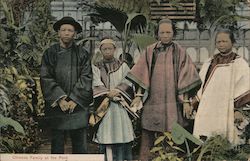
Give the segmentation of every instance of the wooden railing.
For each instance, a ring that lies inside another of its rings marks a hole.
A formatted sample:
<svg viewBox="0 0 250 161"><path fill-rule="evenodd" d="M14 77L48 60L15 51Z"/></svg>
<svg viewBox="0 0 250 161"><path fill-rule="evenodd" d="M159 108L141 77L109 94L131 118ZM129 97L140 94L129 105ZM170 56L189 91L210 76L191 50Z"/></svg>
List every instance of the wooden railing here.
<svg viewBox="0 0 250 161"><path fill-rule="evenodd" d="M158 4L157 2L152 2L150 5L150 16L151 20L158 20L164 18L168 18L172 20L193 20L195 19L196 9L196 4L195 2L183 3L178 3L178 5L176 6L168 2L162 2Z"/></svg>

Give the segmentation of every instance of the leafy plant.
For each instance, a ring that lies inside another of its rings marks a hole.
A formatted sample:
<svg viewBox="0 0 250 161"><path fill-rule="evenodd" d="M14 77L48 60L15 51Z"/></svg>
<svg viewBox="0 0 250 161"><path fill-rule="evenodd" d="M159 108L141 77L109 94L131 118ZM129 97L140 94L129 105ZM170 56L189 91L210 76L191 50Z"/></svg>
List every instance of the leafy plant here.
<svg viewBox="0 0 250 161"><path fill-rule="evenodd" d="M19 47L23 44L29 43L31 41L24 34L24 28L22 27L15 26L13 14L13 12L11 8L7 2L3 0L1 0L1 5L3 8L5 15L5 17L0 25L1 36L2 35L0 39L0 62L1 66L0 67L3 68L15 67L18 71L19 72L26 75L28 74L28 69L27 71L26 63L23 59L21 55L21 50L20 52Z"/></svg>
<svg viewBox="0 0 250 161"><path fill-rule="evenodd" d="M205 30L208 30L211 42L210 45L210 53L213 53L214 47L215 49L213 41L215 30L220 27L225 27L229 28L234 31L236 31L240 28L237 25L237 21L242 20L250 20L250 16L241 16L236 13L236 6L238 6L241 1L242 0L198 0L197 3L197 12L196 16L197 26L200 33Z"/></svg>
<svg viewBox="0 0 250 161"><path fill-rule="evenodd" d="M180 161L184 160L183 156L184 156L185 151L176 145L173 141L173 140L172 136L170 132L164 132L163 135L159 136L155 141L154 143L154 147L152 148L150 152L156 154L156 157L152 160L156 161L167 160L171 161L173 160Z"/></svg>
<svg viewBox="0 0 250 161"><path fill-rule="evenodd" d="M30 39L30 43L26 44L22 47L23 54L22 55L23 58L27 63L28 68L31 72L32 76L36 76L35 77L39 76L41 60L43 54L46 49L53 43L57 41L57 34L53 29L53 20L55 19L51 14L51 6L50 4L52 0L36 0L36 2L33 6L34 8L32 11L31 16L29 22L31 22L27 24L28 38Z"/></svg>
<svg viewBox="0 0 250 161"><path fill-rule="evenodd" d="M149 11L149 2L144 0L128 2L129 1L122 1L118 0L112 1L103 1L101 0L96 2L94 5L86 4L88 3L84 3L82 4L86 7L87 6L91 8L92 12L93 13L87 14L91 16L91 18L92 22L96 24L102 22L109 22L115 27L119 34L117 36L122 43L122 48L123 52L122 53L124 59L126 53L129 53L131 47L133 42L131 40L132 36L133 37L132 33L135 32L143 32L147 22L148 13L146 13L146 10ZM138 3L141 5L132 5L136 3Z"/></svg>
<svg viewBox="0 0 250 161"><path fill-rule="evenodd" d="M172 132L165 132L163 133L164 135L157 138L154 143L155 147L150 151L153 152L157 152L157 157L153 160L168 160L172 161L173 160L177 160L179 161L187 159L191 161L192 157L192 154L196 152L200 147L202 145L202 141L196 138L177 123L174 123L172 128ZM188 144L188 140L197 145L199 145L198 148L194 149L192 153L190 152L190 148ZM182 147L185 142L186 150L185 152L181 147Z"/></svg>
<svg viewBox="0 0 250 161"><path fill-rule="evenodd" d="M196 158L197 161L210 160L247 160L249 157L250 156L249 146L248 144L244 144L239 146L235 146L231 144L230 143L226 138L219 135L214 135L206 140L199 151L197 151L198 153L198 158Z"/></svg>
<svg viewBox="0 0 250 161"><path fill-rule="evenodd" d="M16 121L10 118L6 117L4 117L1 113L0 115L0 128L8 126L12 126L15 130L15 131L20 133L24 135L25 135L25 133L23 127Z"/></svg>
<svg viewBox="0 0 250 161"><path fill-rule="evenodd" d="M32 101L30 93L32 91L29 84L29 80L23 76L18 74L14 67L10 68L6 68L0 73L3 77L0 81L6 85L0 84L0 98L3 102L0 103L1 115L6 117L1 117L1 129L0 133L1 137L1 152L35 152L36 148L40 143L41 139L39 136L39 131L37 123L33 119L33 112L34 114L33 108ZM6 125L12 125L13 129L12 127ZM23 134L27 134L24 136Z"/></svg>
<svg viewBox="0 0 250 161"><path fill-rule="evenodd" d="M10 106L11 108L10 104L10 101L7 95L7 92L8 90L4 85L0 84L0 108L1 106L0 110L0 114L1 114L6 117L10 115Z"/></svg>
<svg viewBox="0 0 250 161"><path fill-rule="evenodd" d="M106 5L111 7L112 6L116 8L121 11L124 11L126 13L143 13L145 15L149 15L149 10L150 2L154 1L156 0L133 0L129 1L117 0L97 0L96 4L102 6ZM159 1L158 2L159 4Z"/></svg>
<svg viewBox="0 0 250 161"><path fill-rule="evenodd" d="M1 152L17 152L21 153L25 152L34 153L41 142L40 134L40 130L36 121L34 121L36 115L43 115L43 100L40 88L39 78L31 78L39 75L40 61L44 50L54 41L55 37L54 31L52 34L52 18L50 12L50 1L44 1L46 0L39 1L37 0L33 1L32 6L34 10L29 10L32 16L25 20L20 16L21 19L16 20L14 15L15 9L10 4L12 1L1 0L0 7L4 12L5 18L1 19L0 24L0 32L1 36L0 41L0 83L6 88L0 88L1 111L4 116L16 121L20 123L23 128L26 135L24 136L9 126L1 128L1 144L4 148L1 147ZM27 0L22 1L26 4Z"/></svg>
<svg viewBox="0 0 250 161"><path fill-rule="evenodd" d="M2 135L2 131L6 131L10 132L11 131L17 135L18 136L23 137L25 134L23 127L16 121L10 118L6 117L4 117L1 113L0 116L0 127L1 131L0 146L0 152L14 152L17 146L20 147L19 144L16 144L16 140L14 139L13 138L9 132L9 136L6 136L4 132ZM14 129L16 131L13 131L13 127ZM11 126L12 128L9 127Z"/></svg>
<svg viewBox="0 0 250 161"><path fill-rule="evenodd" d="M25 134L23 126L18 122L9 117L11 116L11 108L12 107L7 93L8 90L7 89L4 85L0 84L0 98L1 102L0 107L0 130L1 134L0 143L0 147L1 151L0 152L14 152L16 148L16 144L15 139L13 141L13 136L12 138L11 133L15 133L18 136L22 136L22 138Z"/></svg>
<svg viewBox="0 0 250 161"><path fill-rule="evenodd" d="M157 41L156 40L153 36L151 36L148 34L133 34L132 41L136 43L138 47L139 51L141 51L147 47L149 45Z"/></svg>
<svg viewBox="0 0 250 161"><path fill-rule="evenodd" d="M132 14L128 14L128 17L126 22L124 28L122 35L122 37L124 40L124 42L122 42L123 53L129 52L126 49L127 45L128 45L130 40L129 40L131 32L132 27L131 27L135 22L139 24L136 25L143 27L142 26L146 24L146 18L143 14L135 13L130 13Z"/></svg>
<svg viewBox="0 0 250 161"><path fill-rule="evenodd" d="M219 135L215 135L209 138L203 142L193 136L178 124L173 124L173 128L171 133L165 132L155 140L154 146L151 150L151 152L156 154L155 160L183 160L189 160L189 161L193 160L197 161L210 160L248 160L250 152L249 149L250 146L247 144L236 146L231 144L226 138ZM196 145L189 147L187 139ZM183 150L183 146L184 142L186 147L186 151Z"/></svg>
<svg viewBox="0 0 250 161"><path fill-rule="evenodd" d="M142 13L131 12L127 12L118 6L115 6L111 4L107 3L103 3L92 6L91 6L94 10L96 12L89 14L92 18L92 20L94 20L93 18L97 18L99 19L98 23L101 22L109 21L117 30L120 34L119 38L124 41L122 41L123 54L124 53L128 52L126 48L129 46L129 39L131 35L131 31L134 30L134 31L143 29L143 26L145 26L147 21L146 16Z"/></svg>
<svg viewBox="0 0 250 161"><path fill-rule="evenodd" d="M226 158L222 158L222 157L230 147L231 146L229 142L224 138L220 136L215 136L210 138L203 144L203 145L200 152L199 157L198 156L197 161L200 161L204 159L211 160L222 160Z"/></svg>

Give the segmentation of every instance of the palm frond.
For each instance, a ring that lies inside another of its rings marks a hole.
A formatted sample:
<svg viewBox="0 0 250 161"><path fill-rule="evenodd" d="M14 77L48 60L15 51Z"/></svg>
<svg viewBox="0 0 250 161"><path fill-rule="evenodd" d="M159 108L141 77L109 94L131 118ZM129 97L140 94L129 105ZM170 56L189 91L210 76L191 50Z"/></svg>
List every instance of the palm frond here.
<svg viewBox="0 0 250 161"><path fill-rule="evenodd" d="M109 21L118 31L118 32L122 32L124 29L125 24L128 17L125 12L122 11L110 5L100 6L101 5L96 5L92 7L94 7L95 13L92 13L88 14L91 18L91 20L95 23L105 22Z"/></svg>
<svg viewBox="0 0 250 161"><path fill-rule="evenodd" d="M110 4L105 4L107 5L96 5L91 7L95 10L92 13L88 14L91 18L92 22L96 23L105 22L109 22L116 28L119 33L122 33L124 30L127 22L130 17L131 14L136 14L134 13L127 13L114 6ZM135 30L139 27L137 26L145 26L146 22L146 16L136 13L139 15L134 16L131 20L130 28L131 30Z"/></svg>

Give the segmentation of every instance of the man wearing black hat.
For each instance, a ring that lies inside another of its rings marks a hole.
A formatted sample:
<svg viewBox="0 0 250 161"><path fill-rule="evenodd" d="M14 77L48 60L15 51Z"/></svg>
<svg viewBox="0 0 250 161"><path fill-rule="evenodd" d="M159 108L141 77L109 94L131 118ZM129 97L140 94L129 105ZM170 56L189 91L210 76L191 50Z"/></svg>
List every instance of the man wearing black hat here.
<svg viewBox="0 0 250 161"><path fill-rule="evenodd" d="M92 71L89 56L87 51L81 47L75 44L74 39L75 36L82 31L82 26L71 17L64 17L56 22L53 27L56 32L57 30L59 37L59 43L53 45L46 50L42 58L41 75L41 86L45 101L45 112L46 120L48 120L48 124L51 128L51 153L61 154L64 153L64 142L65 132L69 131L72 143L72 153L87 153L87 134L86 129L88 121L88 111L93 99L92 82Z"/></svg>

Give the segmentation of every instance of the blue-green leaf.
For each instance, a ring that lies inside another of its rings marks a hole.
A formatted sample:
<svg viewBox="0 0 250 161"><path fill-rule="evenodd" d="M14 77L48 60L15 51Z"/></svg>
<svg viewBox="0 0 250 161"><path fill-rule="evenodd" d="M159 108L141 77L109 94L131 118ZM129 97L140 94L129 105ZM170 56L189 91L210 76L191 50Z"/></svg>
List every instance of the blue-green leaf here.
<svg viewBox="0 0 250 161"><path fill-rule="evenodd" d="M193 142L194 143L198 145L201 145L202 143L202 141L198 139L191 134L177 123L174 123L172 129L172 137L173 141L177 144L183 144L186 138Z"/></svg>
<svg viewBox="0 0 250 161"><path fill-rule="evenodd" d="M0 128L4 126L11 126L18 132L23 134L24 136L25 134L24 130L22 126L19 122L18 122L10 118L6 117L4 117L1 113L0 115Z"/></svg>

